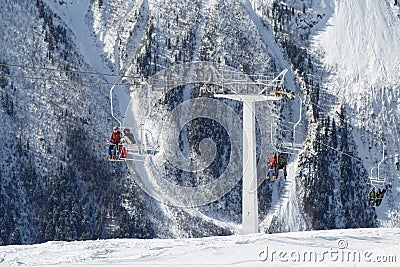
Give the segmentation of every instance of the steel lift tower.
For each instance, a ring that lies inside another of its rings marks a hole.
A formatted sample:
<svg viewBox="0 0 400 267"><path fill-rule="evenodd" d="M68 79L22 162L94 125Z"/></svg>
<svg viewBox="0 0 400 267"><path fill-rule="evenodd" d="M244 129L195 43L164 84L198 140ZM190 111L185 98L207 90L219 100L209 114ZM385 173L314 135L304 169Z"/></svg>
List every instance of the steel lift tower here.
<svg viewBox="0 0 400 267"><path fill-rule="evenodd" d="M262 90L241 90L245 92L238 92L226 94L215 93L213 97L230 99L243 102L243 158L242 211L242 234L258 233L259 226L258 221L258 207L257 184L256 151L255 117L255 103L259 101L274 101L282 99L284 96L271 92L267 92L267 87L277 83L277 82L283 87L284 76L288 70L285 70L271 81L251 81L247 83L248 86L259 89L262 88Z"/></svg>

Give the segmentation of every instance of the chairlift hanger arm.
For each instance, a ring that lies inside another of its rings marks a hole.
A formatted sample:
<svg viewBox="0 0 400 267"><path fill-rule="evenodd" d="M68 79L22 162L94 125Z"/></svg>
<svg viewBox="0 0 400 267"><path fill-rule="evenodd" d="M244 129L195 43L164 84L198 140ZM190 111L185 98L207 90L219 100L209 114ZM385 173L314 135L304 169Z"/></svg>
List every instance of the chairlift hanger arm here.
<svg viewBox="0 0 400 267"><path fill-rule="evenodd" d="M113 102L113 91L116 85L113 85L110 90L110 104L111 114L114 119L119 123L119 127L122 128L122 124L121 120L120 120L116 117L114 113Z"/></svg>
<svg viewBox="0 0 400 267"><path fill-rule="evenodd" d="M382 159L378 164L377 168L378 172L378 180L380 177L380 166L383 162L385 159L385 145L382 139L381 142L383 147L382 150Z"/></svg>

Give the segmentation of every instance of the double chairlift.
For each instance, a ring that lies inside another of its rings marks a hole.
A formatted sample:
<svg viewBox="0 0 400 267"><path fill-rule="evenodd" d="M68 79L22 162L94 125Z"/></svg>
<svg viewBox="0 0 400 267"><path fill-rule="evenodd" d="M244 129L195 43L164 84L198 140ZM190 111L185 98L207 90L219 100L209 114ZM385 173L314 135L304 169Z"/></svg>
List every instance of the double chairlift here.
<svg viewBox="0 0 400 267"><path fill-rule="evenodd" d="M145 122L146 118L135 118L135 126L129 125L125 125L115 116L113 106L113 90L115 87L114 85L110 90L111 116L117 121L122 132L121 131L122 136L121 143L117 145L115 159L111 159L111 161L123 162L128 161L144 161L145 156L154 155L156 150L155 142L152 134L150 130L146 129L144 121Z"/></svg>

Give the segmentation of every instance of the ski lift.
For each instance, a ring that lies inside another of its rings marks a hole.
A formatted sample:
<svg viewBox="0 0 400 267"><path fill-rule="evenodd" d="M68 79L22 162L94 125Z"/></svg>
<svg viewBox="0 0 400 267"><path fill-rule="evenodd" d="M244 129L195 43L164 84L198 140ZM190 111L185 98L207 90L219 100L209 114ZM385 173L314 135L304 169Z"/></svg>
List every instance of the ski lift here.
<svg viewBox="0 0 400 267"><path fill-rule="evenodd" d="M288 160L288 156L294 152L288 151L284 148L283 143L280 144L276 145L275 146L275 151L269 155L268 160L266 164L266 179L276 180L281 178L283 177L286 181L287 174L286 167ZM271 144L272 144L276 143L274 139L273 128L272 123L271 126ZM284 160L284 162L281 161ZM284 163L286 164L281 164Z"/></svg>
<svg viewBox="0 0 400 267"><path fill-rule="evenodd" d="M273 90L273 93L277 96L278 96L290 99L290 100L294 100L295 98L295 94L290 90L286 88L279 86Z"/></svg>
<svg viewBox="0 0 400 267"><path fill-rule="evenodd" d="M145 156L152 155L156 154L156 147L154 144L151 133L149 130L143 128L143 124L139 131L141 137L138 141L134 135L131 131L132 127L123 127L123 132L122 130L123 135L121 138L121 143L117 145L115 158L108 160L113 161L121 162L128 161L143 161Z"/></svg>
<svg viewBox="0 0 400 267"><path fill-rule="evenodd" d="M292 152L291 154L297 154L295 153L303 149L303 144L299 142L296 142L296 129L299 124L300 126L300 124L302 117L302 100L300 96L298 96L299 102L299 117L297 122L290 122L288 123L293 124L293 128L292 132L293 134L292 138L292 142L286 142L282 143L282 146L287 150L288 150Z"/></svg>
<svg viewBox="0 0 400 267"><path fill-rule="evenodd" d="M143 124L141 130L142 134L142 149L141 153L145 155L152 155L156 154L158 147L158 146L154 140L152 133L150 130L144 128L144 126Z"/></svg>
<svg viewBox="0 0 400 267"><path fill-rule="evenodd" d="M269 159L266 165L266 179L271 178L271 170L273 170L272 180L280 178L283 176L286 181L287 174L286 167L289 155L296 154L303 149L303 144L296 142L296 129L298 125L300 125L301 120L302 116L302 101L301 97L297 97L299 98L299 118L297 122L290 122L293 124L293 128L294 129L290 130L293 134L291 142L283 141L275 145L276 149L274 153L270 155L270 157L274 156L277 161L276 166L272 166ZM289 89L284 91L280 91L279 94L290 94L290 95L285 96L292 100L296 97ZM271 121L271 144L276 143L274 132L273 121ZM279 164L279 160L280 156L284 157L285 165ZM276 95L278 93L277 89L273 91ZM282 135L283 130L280 134Z"/></svg>
<svg viewBox="0 0 400 267"><path fill-rule="evenodd" d="M286 180L287 176L287 172L286 168L288 163L288 154L287 154L280 152L275 152L270 155L268 159L266 174L266 178L267 180L271 178L272 178L271 180L283 179ZM272 173L272 177L271 176Z"/></svg>
<svg viewBox="0 0 400 267"><path fill-rule="evenodd" d="M122 140L122 144L120 147L120 156L122 153L124 161L143 161L145 156L154 155L156 152L157 147L152 137L152 133L149 130L145 129L143 124L141 124L139 130L134 132L141 137L135 139L135 135L131 131L132 127L124 127Z"/></svg>
<svg viewBox="0 0 400 267"><path fill-rule="evenodd" d="M124 152L123 145L119 144L116 144L108 143L109 150L109 154L110 154L108 158L109 161L123 162L125 161L123 156ZM118 126L113 128L120 129L121 129L122 124L120 120L115 116L113 108L113 91L116 85L115 84L111 87L110 92L110 104L111 114L114 119L118 122ZM113 150L113 152L110 151Z"/></svg>
<svg viewBox="0 0 400 267"><path fill-rule="evenodd" d="M129 122L130 125L123 125L120 119L116 117L114 113L113 102L113 91L116 85L113 85L110 90L110 102L111 114L113 118L117 121L120 129L122 129L121 143L117 145L116 150L115 157L109 160L114 161L123 162L131 160L136 161L143 161L145 155L151 155L155 154L156 148L154 140L151 132L147 129L145 127L143 122L138 123L134 122L134 123ZM124 123L126 122L124 116ZM133 124L136 126L131 126Z"/></svg>
<svg viewBox="0 0 400 267"><path fill-rule="evenodd" d="M387 180L386 175L383 175L380 169L381 164L384 162L385 158L385 145L383 141L381 141L383 146L382 158L381 160L376 167L374 167L370 168L370 175L369 177L371 186L375 187L385 187L387 183ZM374 170L376 170L376 175L373 174Z"/></svg>
<svg viewBox="0 0 400 267"><path fill-rule="evenodd" d="M385 159L384 148L383 150L383 157L381 161L379 162L377 167L372 167L370 170L370 175L369 177L372 188L368 195L368 207L379 207L381 204L387 189L387 186L388 182L386 176L381 174L380 170L380 166L383 162ZM373 194L377 194L375 198L370 198L369 194L376 188L379 189ZM377 174L376 176L372 175L374 170L377 170Z"/></svg>
<svg viewBox="0 0 400 267"><path fill-rule="evenodd" d="M385 161L385 145L383 141L384 140L381 140L382 144L382 158L380 162L378 163L376 167L374 167L370 168L369 180L370 180L369 184L372 186L371 190L368 194L368 207L379 207L381 204L389 185L386 174L385 176L380 169L381 164ZM376 175L374 175L374 170L376 170ZM376 187L378 190L375 192Z"/></svg>
<svg viewBox="0 0 400 267"><path fill-rule="evenodd" d="M292 132L292 140L290 141L282 141L277 147L279 152L281 152L287 154L298 154L298 152L304 148L303 144L299 142L297 142L296 136L296 132L297 126L301 125L300 122L301 122L302 114L302 100L299 96L298 98L300 103L299 104L299 118L297 122L289 122L289 124L293 124L293 128L290 130L282 130L281 133L285 131L290 132ZM271 124L271 137L272 139L273 133L272 134L273 129ZM271 143L273 143L273 140L271 139Z"/></svg>
<svg viewBox="0 0 400 267"><path fill-rule="evenodd" d="M373 167L371 168L370 169L370 175L369 177L371 186L375 187L375 188L379 187L383 187L387 184L387 180L386 176L382 175L379 171L377 167ZM379 175L374 176L373 174L373 170L377 170L378 174Z"/></svg>

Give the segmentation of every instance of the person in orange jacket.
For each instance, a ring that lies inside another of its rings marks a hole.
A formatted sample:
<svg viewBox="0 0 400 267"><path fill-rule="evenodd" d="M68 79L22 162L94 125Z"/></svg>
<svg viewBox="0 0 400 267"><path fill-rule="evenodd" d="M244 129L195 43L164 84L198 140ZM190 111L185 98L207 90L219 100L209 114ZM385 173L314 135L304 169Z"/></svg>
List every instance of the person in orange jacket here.
<svg viewBox="0 0 400 267"><path fill-rule="evenodd" d="M108 152L109 156L108 159L110 160L114 160L116 159L116 155L117 147L120 143L121 141L121 133L118 128L119 127L115 126L112 133L111 133L109 141L110 142Z"/></svg>

